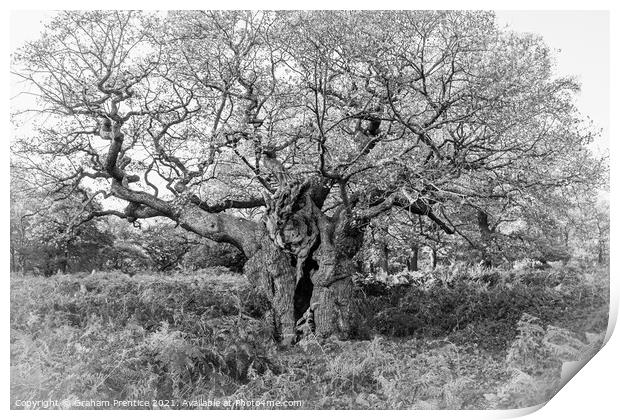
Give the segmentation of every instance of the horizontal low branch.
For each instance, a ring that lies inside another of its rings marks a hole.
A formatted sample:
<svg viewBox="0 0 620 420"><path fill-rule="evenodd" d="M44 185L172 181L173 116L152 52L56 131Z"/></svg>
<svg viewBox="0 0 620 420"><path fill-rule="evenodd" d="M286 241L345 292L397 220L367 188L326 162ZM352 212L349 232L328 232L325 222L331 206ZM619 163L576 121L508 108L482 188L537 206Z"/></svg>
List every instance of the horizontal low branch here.
<svg viewBox="0 0 620 420"><path fill-rule="evenodd" d="M149 208L152 215L164 216L177 222L180 226L201 236L219 242L224 242L232 244L247 254L255 246L253 234L258 227L255 222L237 217L221 212L208 212L191 203L187 205L178 207L169 202L165 201L145 192L132 190L123 186L115 180L112 183L112 195L138 205L135 209L147 213L146 209L142 210L143 206Z"/></svg>

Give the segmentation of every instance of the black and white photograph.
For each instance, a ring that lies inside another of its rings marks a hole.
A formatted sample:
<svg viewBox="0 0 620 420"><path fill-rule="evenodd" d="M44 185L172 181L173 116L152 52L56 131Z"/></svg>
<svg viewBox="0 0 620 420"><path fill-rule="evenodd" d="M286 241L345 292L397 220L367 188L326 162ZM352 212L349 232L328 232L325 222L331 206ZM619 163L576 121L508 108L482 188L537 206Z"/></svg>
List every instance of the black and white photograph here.
<svg viewBox="0 0 620 420"><path fill-rule="evenodd" d="M10 14L10 84L6 176L10 197L10 253L6 269L10 299L10 410L510 410L538 408L552 399L605 344L616 315L610 315L610 12L602 10L260 10L211 10L206 2L201 10L13 10Z"/></svg>

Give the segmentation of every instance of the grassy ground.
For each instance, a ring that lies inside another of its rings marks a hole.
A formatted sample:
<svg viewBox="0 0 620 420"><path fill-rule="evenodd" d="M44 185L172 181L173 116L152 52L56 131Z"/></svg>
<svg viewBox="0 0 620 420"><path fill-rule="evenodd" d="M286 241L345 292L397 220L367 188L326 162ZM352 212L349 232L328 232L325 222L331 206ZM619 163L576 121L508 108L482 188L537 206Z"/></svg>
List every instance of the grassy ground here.
<svg viewBox="0 0 620 420"><path fill-rule="evenodd" d="M118 273L41 277L15 276L11 277L11 399L14 409L27 400L125 400L158 401L166 407L187 408L213 401L302 401L302 408L379 408L457 409L512 408L533 405L549 398L561 384L564 362L590 356L600 345L607 324L609 280L605 271L582 272L571 269L501 271L452 266L425 273L403 273L409 286L388 287L373 279L361 279L356 298L355 340L344 341L306 337L294 348L281 350L270 339L271 331L265 319L268 306L259 292L250 288L241 276L216 270L169 276L141 274L131 277Z"/></svg>

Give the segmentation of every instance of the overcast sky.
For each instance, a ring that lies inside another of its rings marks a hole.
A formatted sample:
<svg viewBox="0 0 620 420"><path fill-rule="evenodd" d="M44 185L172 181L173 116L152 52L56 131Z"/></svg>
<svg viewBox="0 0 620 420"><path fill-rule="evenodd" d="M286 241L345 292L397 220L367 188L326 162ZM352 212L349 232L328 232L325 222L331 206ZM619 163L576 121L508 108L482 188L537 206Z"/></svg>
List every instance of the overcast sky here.
<svg viewBox="0 0 620 420"><path fill-rule="evenodd" d="M583 113L592 118L595 126L603 130L598 144L608 145L609 126L609 13L602 11L497 11L499 26L507 26L518 32L530 32L542 35L550 47L556 50L556 75L561 76L574 75L580 81L582 89L577 99L577 104ZM41 22L51 16L54 12L38 11L11 11L11 50L19 47L26 41L36 39L42 27Z"/></svg>
<svg viewBox="0 0 620 420"><path fill-rule="evenodd" d="M600 140L600 145L608 145L609 138L610 74L609 13L602 11L502 11L496 13L500 26L507 25L515 31L540 34L551 48L556 49L556 74L562 76L575 75L581 84L581 91L577 98L577 104L582 112L593 120L595 125L603 130Z"/></svg>

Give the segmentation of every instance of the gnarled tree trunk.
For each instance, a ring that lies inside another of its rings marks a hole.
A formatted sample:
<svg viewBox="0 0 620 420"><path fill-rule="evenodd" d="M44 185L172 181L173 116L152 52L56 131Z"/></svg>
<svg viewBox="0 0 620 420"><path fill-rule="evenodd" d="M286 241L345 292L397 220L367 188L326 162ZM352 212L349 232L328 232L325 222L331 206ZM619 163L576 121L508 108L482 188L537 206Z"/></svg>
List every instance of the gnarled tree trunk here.
<svg viewBox="0 0 620 420"><path fill-rule="evenodd" d="M273 245L265 247L276 252L271 246L275 246L288 256L289 266L285 268L287 257L280 260L276 265L281 268L280 289L274 288L273 299L274 313L281 318L275 321L283 327L290 325L291 313L295 322L310 308L313 312L317 335L324 336L335 334L343 337L348 335L350 327L350 309L353 286L351 278L354 268L353 258L362 246L364 233L351 216L339 211L331 218L322 212L321 208L327 190L319 179L314 179L301 184L294 184L280 187L274 197L267 199L267 211L265 217L265 226ZM291 269L293 273L291 282Z"/></svg>

